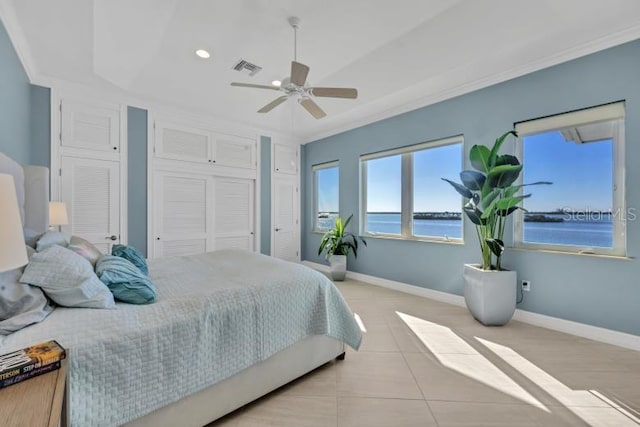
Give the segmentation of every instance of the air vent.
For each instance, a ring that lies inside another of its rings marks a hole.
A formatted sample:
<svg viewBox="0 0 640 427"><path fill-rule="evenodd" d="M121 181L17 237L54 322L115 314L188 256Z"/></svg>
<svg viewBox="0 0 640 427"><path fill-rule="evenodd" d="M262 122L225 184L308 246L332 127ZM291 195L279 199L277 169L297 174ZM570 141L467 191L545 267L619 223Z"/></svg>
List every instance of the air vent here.
<svg viewBox="0 0 640 427"><path fill-rule="evenodd" d="M261 72L262 67L258 66L247 61L240 59L233 67L234 70L248 74L250 76L255 76L260 70Z"/></svg>

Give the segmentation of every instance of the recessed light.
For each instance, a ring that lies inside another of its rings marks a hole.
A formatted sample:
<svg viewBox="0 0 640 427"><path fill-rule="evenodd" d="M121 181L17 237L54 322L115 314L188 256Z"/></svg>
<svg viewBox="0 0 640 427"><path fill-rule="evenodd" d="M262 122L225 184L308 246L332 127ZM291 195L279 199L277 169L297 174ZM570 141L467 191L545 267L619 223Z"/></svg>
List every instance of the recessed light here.
<svg viewBox="0 0 640 427"><path fill-rule="evenodd" d="M203 49L199 49L195 51L196 55L201 58L206 59L210 58L210 53L207 51Z"/></svg>
<svg viewBox="0 0 640 427"><path fill-rule="evenodd" d="M270 83L274 86L279 87L281 86L281 81L279 80L274 80Z"/></svg>

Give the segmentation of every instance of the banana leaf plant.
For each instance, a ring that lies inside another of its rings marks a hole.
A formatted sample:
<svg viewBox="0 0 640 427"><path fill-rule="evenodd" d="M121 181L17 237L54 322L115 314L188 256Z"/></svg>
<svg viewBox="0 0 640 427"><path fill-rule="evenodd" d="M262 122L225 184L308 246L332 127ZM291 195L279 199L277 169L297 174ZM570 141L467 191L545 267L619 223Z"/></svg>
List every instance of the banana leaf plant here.
<svg viewBox="0 0 640 427"><path fill-rule="evenodd" d="M332 255L347 255L351 249L357 259L358 241L359 240L366 246L367 244L365 240L346 230L353 216L351 215L345 220L338 216L335 220L334 228L328 231L322 236L318 252L320 256L325 250L327 259Z"/></svg>
<svg viewBox="0 0 640 427"><path fill-rule="evenodd" d="M519 205L532 194L519 194L524 186L550 184L552 182L542 181L526 184L514 185L522 170L523 166L515 156L506 154L500 155L498 153L505 139L510 135L517 137L517 133L513 130L497 138L492 148L482 145L475 145L470 149L469 160L474 170L465 170L460 173L462 184L443 178L442 179L452 185L456 191L464 197L465 201L463 211L475 226L482 255L482 270L501 270L501 259L505 249L504 234L507 217L518 209L527 211ZM495 263L492 262L495 255Z"/></svg>

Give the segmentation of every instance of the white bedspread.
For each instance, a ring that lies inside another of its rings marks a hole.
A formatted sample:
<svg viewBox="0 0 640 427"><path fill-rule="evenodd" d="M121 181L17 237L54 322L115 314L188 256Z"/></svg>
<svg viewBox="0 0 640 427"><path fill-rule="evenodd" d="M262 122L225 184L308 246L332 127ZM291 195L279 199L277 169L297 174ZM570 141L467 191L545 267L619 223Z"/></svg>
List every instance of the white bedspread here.
<svg viewBox="0 0 640 427"><path fill-rule="evenodd" d="M150 262L151 276L159 292L156 304L141 306L118 304L115 310L57 308L45 321L2 338L0 354L53 338L68 349L70 354L70 421L73 426L115 426L132 420L224 379L311 335L328 335L341 340L357 349L362 336L350 310L333 284L321 274L303 266L252 253L237 251L221 251L197 256L159 259Z"/></svg>

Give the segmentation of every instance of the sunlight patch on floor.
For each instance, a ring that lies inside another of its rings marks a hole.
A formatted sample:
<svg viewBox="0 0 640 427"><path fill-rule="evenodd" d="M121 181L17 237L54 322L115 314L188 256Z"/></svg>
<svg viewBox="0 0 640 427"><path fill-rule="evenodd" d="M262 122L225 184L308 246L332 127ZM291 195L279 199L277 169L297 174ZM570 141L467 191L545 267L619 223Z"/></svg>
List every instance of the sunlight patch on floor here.
<svg viewBox="0 0 640 427"><path fill-rule="evenodd" d="M367 331L363 321L359 315L357 315L359 314L354 312L354 317L360 329L363 333L366 333Z"/></svg>
<svg viewBox="0 0 640 427"><path fill-rule="evenodd" d="M550 412L548 408L540 402L478 352L469 344L453 332L450 328L396 311L396 313L400 318L415 334L443 365L466 376L547 412Z"/></svg>
<svg viewBox="0 0 640 427"><path fill-rule="evenodd" d="M633 415L597 392L584 390L573 390L510 348L481 338L474 338L535 384L591 426L640 426L640 420Z"/></svg>

